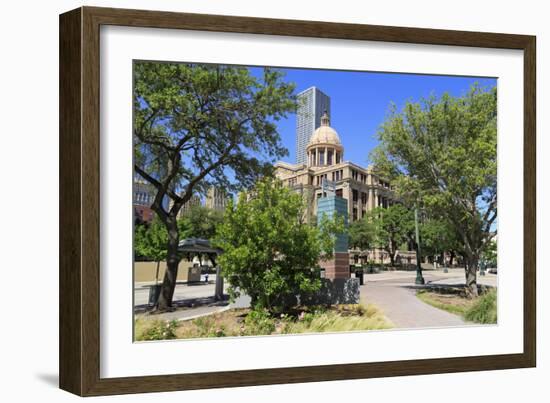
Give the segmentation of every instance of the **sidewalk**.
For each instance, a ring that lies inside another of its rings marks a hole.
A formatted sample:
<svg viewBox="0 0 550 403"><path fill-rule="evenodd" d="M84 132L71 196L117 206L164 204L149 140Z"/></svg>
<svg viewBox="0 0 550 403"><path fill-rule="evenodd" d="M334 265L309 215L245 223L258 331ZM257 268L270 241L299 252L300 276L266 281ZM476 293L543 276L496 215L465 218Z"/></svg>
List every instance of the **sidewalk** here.
<svg viewBox="0 0 550 403"><path fill-rule="evenodd" d="M414 282L416 275L416 271L393 271L364 275L365 285L361 286L360 292L361 303L372 303L378 306L394 324L396 328L419 328L461 326L468 325L460 317L426 304L416 297L416 288ZM240 297L233 303L214 300L215 277L207 283L193 284L178 283L174 296L174 305L178 307L176 311L155 315L148 316L160 320L187 320L220 312L234 308L245 308L250 306L250 298L245 295ZM465 283L464 269L458 268L445 273L441 270L424 270L423 274L427 285L459 285ZM135 300L135 308L140 312L136 316L143 316L147 302L149 289L146 283L137 284L134 290ZM498 275L488 273L484 276L478 276L478 283L490 286L497 286Z"/></svg>
<svg viewBox="0 0 550 403"><path fill-rule="evenodd" d="M371 303L379 307L384 313L393 323L396 328L425 328L442 327L463 326L467 324L461 317L433 307L423 302L416 297L416 291L414 288L414 276L411 281L403 282L403 278L396 278L386 281L368 282L361 287L361 301L366 304ZM436 277L435 276L424 275L427 281Z"/></svg>
<svg viewBox="0 0 550 403"><path fill-rule="evenodd" d="M365 285L361 286L361 302L366 303L372 303L378 306L394 324L396 328L420 328L466 326L475 324L464 321L461 317L428 305L416 297L416 290L423 287L415 285L416 272L396 271L365 275ZM458 269L449 269L448 273L444 273L443 270L424 270L423 275L427 285L465 285L464 269ZM498 275L488 273L484 276L478 276L478 284L497 287Z"/></svg>
<svg viewBox="0 0 550 403"><path fill-rule="evenodd" d="M431 283L438 284L450 284L454 285L465 284L465 274L463 268L450 268L446 274L442 269L432 270L423 270L423 275L426 279L426 282L430 281ZM366 283L371 282L386 281L400 279L405 283L409 284L411 279L416 279L416 271L410 271L396 270L394 271L384 271L377 273L364 275L364 280ZM498 276L487 272L485 276L480 276L478 272L477 280L479 284L487 285L496 287Z"/></svg>
<svg viewBox="0 0 550 403"><path fill-rule="evenodd" d="M136 283L134 290L134 309L137 318L143 316L153 319L166 320L188 320L203 316L209 315L234 308L246 308L250 306L250 297L244 295L236 299L235 303L230 303L227 293L227 283L225 284L224 289L225 300L217 302L214 298L216 276L214 275L209 277L209 282L195 283L188 284L184 283L178 283L174 293L173 306L177 309L172 312L150 315L146 313L148 306L149 286L152 283Z"/></svg>

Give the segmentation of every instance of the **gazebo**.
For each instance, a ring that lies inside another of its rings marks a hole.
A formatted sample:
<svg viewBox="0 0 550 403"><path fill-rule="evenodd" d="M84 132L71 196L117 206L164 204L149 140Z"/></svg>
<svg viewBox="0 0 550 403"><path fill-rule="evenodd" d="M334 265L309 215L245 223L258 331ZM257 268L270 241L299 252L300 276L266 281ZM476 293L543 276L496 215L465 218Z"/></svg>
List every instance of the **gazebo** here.
<svg viewBox="0 0 550 403"><path fill-rule="evenodd" d="M194 238L187 238L179 242L178 251L181 255L186 257L190 262L193 257L197 256L202 265L203 258L206 257L211 261L216 270L215 299L219 300L223 299L223 280L221 276L221 271L216 262L217 256L224 252L221 249L213 247L208 239Z"/></svg>

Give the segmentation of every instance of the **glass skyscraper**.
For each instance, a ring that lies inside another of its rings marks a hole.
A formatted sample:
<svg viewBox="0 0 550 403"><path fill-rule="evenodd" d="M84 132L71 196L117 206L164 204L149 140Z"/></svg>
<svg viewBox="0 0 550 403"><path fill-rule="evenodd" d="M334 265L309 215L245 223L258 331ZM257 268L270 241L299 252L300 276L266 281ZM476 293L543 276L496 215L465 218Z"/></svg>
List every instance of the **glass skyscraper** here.
<svg viewBox="0 0 550 403"><path fill-rule="evenodd" d="M297 95L298 106L297 108L296 131L296 163L307 163L306 148L312 134L321 124L321 117L325 111L330 115L330 97L314 86L303 91Z"/></svg>

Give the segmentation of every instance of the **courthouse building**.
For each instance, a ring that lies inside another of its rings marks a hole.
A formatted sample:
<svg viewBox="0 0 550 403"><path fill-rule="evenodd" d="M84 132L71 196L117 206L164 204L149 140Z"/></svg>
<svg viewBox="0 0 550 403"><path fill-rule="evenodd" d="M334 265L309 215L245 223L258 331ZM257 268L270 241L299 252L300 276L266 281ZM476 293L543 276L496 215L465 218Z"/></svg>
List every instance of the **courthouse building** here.
<svg viewBox="0 0 550 403"><path fill-rule="evenodd" d="M285 162L276 162L275 167L275 174L277 178L303 196L307 203L306 222L313 222L317 214L317 200L323 197L323 181L332 182L337 196L347 199L348 218L350 223L360 219L365 216L367 212L377 207L388 207L394 203L394 193L392 185L386 180L376 175L371 167L364 167L344 159L345 151L344 147L337 132L331 127L328 114L324 113L321 120L321 125L312 134L306 148L306 162L301 164L293 164ZM379 258L381 252L377 251L370 256L374 258ZM352 255L357 262L357 253Z"/></svg>
<svg viewBox="0 0 550 403"><path fill-rule="evenodd" d="M321 119L321 126L316 129L312 135L306 148L306 162L302 164L292 164L278 161L275 165L275 175L287 185L303 195L308 203L308 221L317 214L316 208L318 199L323 197L322 190L323 180L334 182L337 196L347 199L348 205L348 215L350 222L361 219L369 211L379 206L387 207L393 203L394 195L392 187L388 181L376 175L371 167L364 167L344 159L344 147L337 132L330 125L329 117L326 112Z"/></svg>

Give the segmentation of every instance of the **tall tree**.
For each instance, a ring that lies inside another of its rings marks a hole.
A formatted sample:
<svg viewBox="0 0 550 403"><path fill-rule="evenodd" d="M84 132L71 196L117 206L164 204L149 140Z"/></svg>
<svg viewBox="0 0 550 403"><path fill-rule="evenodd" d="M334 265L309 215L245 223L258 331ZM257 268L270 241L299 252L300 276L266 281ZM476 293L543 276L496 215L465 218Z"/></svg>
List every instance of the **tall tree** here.
<svg viewBox="0 0 550 403"><path fill-rule="evenodd" d="M375 239L375 229L372 220L368 219L366 217L355 221L350 224L348 229L349 239L349 244L351 248L356 248L363 251L364 250L372 249L374 245Z"/></svg>
<svg viewBox="0 0 550 403"><path fill-rule="evenodd" d="M378 133L380 143L370 156L378 169L393 179L402 198L410 203L419 203L447 218L453 225L462 242L467 266L466 275L466 284L471 295L478 296L476 270L481 252L494 234L497 215L497 156L496 152L497 132L497 88L485 89L475 85L464 96L456 97L445 94L439 98L431 97L416 103L408 102L400 112L394 106Z"/></svg>
<svg viewBox="0 0 550 403"><path fill-rule="evenodd" d="M395 204L386 208L378 207L368 212L366 219L371 222L374 229L374 235L375 245L385 250L389 254L390 258L391 266L394 266L396 253L400 245L409 240L414 229L414 221L413 212L400 204Z"/></svg>
<svg viewBox="0 0 550 403"><path fill-rule="evenodd" d="M344 232L344 222L342 217L327 218L323 216L318 226L309 225L304 222L305 205L301 196L283 185L280 181L267 178L257 183L253 191L240 195L237 204L231 202L225 213L223 223L218 228L216 243L224 252L219 258L223 274L230 284L229 292L232 297L238 296L240 292L244 292L251 297L251 305L255 308L262 308L270 310L285 309L285 295L297 293L306 293L317 290L321 286L318 268L320 258L329 258L332 254L337 234Z"/></svg>
<svg viewBox="0 0 550 403"><path fill-rule="evenodd" d="M166 258L166 247L168 236L166 229L162 222L155 217L149 225L147 223L136 226L134 236L134 249L136 255L152 260L156 262L156 283L158 283L159 275L160 262Z"/></svg>
<svg viewBox="0 0 550 403"><path fill-rule="evenodd" d="M486 261L484 262L487 264L491 266L489 267L497 267L497 243L495 239L492 239L491 241L486 244L485 248L482 253L482 259Z"/></svg>
<svg viewBox="0 0 550 403"><path fill-rule="evenodd" d="M419 229L420 233L422 251L424 255L433 256L440 256L442 260L444 252L448 252L452 255L463 255L463 251L462 244L453 224L443 217L439 218L433 216L427 215L420 223Z"/></svg>
<svg viewBox="0 0 550 403"><path fill-rule="evenodd" d="M136 225L134 232L134 250L135 256L152 260L156 263L156 274L155 279L158 284L159 276L160 262L166 259L167 251L166 247L168 239L168 233L164 224L155 216L151 222ZM186 237L191 235L192 231L188 222L184 220L178 220L178 230L181 235Z"/></svg>
<svg viewBox="0 0 550 403"><path fill-rule="evenodd" d="M197 205L192 207L183 214L181 220L184 222L186 230L185 236L190 237L208 239L212 239L215 235L217 226L220 225L223 220L223 212L199 205Z"/></svg>
<svg viewBox="0 0 550 403"><path fill-rule="evenodd" d="M213 185L232 191L241 186L250 186L259 177L270 173L275 160L287 154L286 150L281 144L276 122L295 109L292 84L284 82L280 72L267 68L263 70L263 74L252 74L250 70L243 67L178 63L134 62L134 93L133 97L134 119L133 131L135 163L134 170L156 188L156 194L152 207L168 231L167 252L167 267L156 309L165 311L171 307L180 257L178 253L179 236L177 222L177 215L183 205L196 193L204 194L207 188Z"/></svg>

